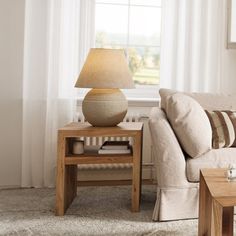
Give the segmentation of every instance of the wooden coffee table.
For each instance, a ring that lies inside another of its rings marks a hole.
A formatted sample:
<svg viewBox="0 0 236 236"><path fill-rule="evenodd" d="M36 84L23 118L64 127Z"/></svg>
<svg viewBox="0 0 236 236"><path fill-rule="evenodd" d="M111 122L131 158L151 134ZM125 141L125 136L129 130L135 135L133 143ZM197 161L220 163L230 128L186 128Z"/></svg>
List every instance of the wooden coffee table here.
<svg viewBox="0 0 236 236"><path fill-rule="evenodd" d="M210 236L227 235L233 235L233 225L234 207L236 204L236 182L229 182L225 176L226 169L202 169L200 172L200 183L199 206L199 214L198 235L204 236L212 235Z"/></svg>

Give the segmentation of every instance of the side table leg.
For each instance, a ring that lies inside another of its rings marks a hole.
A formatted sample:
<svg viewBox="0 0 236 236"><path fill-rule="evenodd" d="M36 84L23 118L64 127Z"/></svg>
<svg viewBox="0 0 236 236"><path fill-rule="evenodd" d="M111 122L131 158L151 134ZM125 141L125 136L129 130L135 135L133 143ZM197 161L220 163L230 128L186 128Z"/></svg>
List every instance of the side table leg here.
<svg viewBox="0 0 236 236"><path fill-rule="evenodd" d="M65 190L64 188L65 194L65 212L67 209L70 205L75 197L76 197L77 193L77 165L68 165L66 166L65 167Z"/></svg>
<svg viewBox="0 0 236 236"><path fill-rule="evenodd" d="M213 213L212 217L211 234L213 236L222 236L222 220L223 212L223 208L217 200L213 199L212 202L213 209L212 213Z"/></svg>
<svg viewBox="0 0 236 236"><path fill-rule="evenodd" d="M139 133L134 137L133 152L133 167L132 186L132 206L131 211L134 212L138 212L140 208L140 204L141 188L141 171L142 171L141 167L142 163L141 164L142 158L141 159L142 151L142 137L141 133Z"/></svg>
<svg viewBox="0 0 236 236"><path fill-rule="evenodd" d="M77 166L75 165L66 166L65 163L65 159L66 141L63 135L59 133L58 136L58 155L57 164L56 195L56 208L55 215L62 216L63 216L65 212L76 195L77 187Z"/></svg>
<svg viewBox="0 0 236 236"><path fill-rule="evenodd" d="M234 214L234 207L224 207L223 210L222 228L222 235L231 235L233 236L233 230Z"/></svg>
<svg viewBox="0 0 236 236"><path fill-rule="evenodd" d="M211 197L207 186L201 172L200 173L200 182L199 187L200 185L199 192L199 211L198 230L198 236L209 236L211 235L212 213L212 199Z"/></svg>

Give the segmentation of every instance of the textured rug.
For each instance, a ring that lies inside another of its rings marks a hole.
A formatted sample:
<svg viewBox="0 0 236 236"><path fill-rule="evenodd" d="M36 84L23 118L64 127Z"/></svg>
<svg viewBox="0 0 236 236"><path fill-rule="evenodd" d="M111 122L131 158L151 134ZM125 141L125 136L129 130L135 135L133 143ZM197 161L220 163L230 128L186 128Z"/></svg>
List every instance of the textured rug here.
<svg viewBox="0 0 236 236"><path fill-rule="evenodd" d="M141 209L139 213L130 213L131 193L131 186L121 186L117 187L82 187L78 189L78 195L68 210L65 216L61 217L54 216L55 189L24 189L0 190L0 235L65 235L116 236L135 235L139 236L143 235L152 236L166 235L175 236L188 236L197 235L197 220L190 220L166 222L160 223L151 221L156 195L154 186L143 186Z"/></svg>

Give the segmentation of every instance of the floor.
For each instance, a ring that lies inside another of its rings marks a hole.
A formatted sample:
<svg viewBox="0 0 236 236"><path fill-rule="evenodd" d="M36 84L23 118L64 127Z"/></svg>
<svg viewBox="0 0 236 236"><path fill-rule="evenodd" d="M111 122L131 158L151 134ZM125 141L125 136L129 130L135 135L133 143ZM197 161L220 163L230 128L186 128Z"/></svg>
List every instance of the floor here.
<svg viewBox="0 0 236 236"><path fill-rule="evenodd" d="M169 235L188 236L197 235L197 220L190 220L166 222L152 222L152 212L155 202L155 186L143 186L141 210L139 213L130 213L130 206L131 186L117 186L115 187L82 187L78 189L78 195L64 217L58 217L54 216L55 189L22 189L0 190L0 235L88 235L113 236L117 235L121 236L130 235L145 235L149 236L160 235Z"/></svg>

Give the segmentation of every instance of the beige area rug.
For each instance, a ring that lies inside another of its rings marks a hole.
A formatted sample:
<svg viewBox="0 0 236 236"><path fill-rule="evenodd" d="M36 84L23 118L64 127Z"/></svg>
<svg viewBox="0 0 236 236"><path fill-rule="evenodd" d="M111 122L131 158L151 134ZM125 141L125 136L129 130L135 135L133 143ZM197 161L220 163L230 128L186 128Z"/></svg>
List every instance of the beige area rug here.
<svg viewBox="0 0 236 236"><path fill-rule="evenodd" d="M164 235L177 236L188 236L197 235L197 220L190 220L166 222L152 222L151 218L156 196L155 191L157 187L151 186L143 186L141 209L140 213L130 213L130 206L131 186L120 186L118 187L82 187L78 189L78 195L64 217L54 217L55 189L26 189L0 190L0 235L79 235L119 236L134 235L160 236Z"/></svg>

